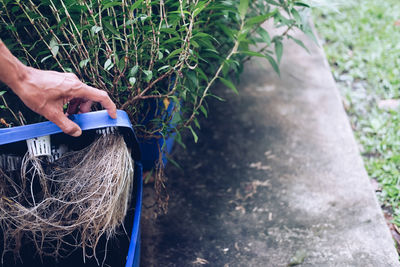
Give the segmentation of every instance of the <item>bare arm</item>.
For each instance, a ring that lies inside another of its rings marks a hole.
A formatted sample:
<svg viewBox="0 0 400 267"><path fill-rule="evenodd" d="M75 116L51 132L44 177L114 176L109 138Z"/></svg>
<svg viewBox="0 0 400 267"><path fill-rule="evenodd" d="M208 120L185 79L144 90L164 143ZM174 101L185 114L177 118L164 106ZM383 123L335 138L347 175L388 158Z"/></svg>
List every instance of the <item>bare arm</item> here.
<svg viewBox="0 0 400 267"><path fill-rule="evenodd" d="M74 104L73 111L68 110L69 113L84 112L90 111L92 101L100 102L112 118L116 118L116 107L106 92L89 86L81 82L74 73L63 73L52 71L45 71L25 66L15 57L11 53L0 39L0 80L12 89L29 108L53 122L61 128L64 132L73 136L77 136L81 135L81 130L78 125L67 118L63 111L64 104L70 101Z"/></svg>

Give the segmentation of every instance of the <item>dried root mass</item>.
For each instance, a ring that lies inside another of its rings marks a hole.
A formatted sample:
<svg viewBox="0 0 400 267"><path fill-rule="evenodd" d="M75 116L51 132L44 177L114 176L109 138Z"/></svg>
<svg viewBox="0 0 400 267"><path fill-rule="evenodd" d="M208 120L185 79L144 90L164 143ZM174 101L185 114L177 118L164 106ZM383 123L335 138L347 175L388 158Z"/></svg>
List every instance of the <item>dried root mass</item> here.
<svg viewBox="0 0 400 267"><path fill-rule="evenodd" d="M27 239L31 239L40 255L58 257L67 256L71 249L82 247L85 258L96 257L96 247L103 233L108 240L122 223L127 212L133 184L133 162L127 147L122 136L111 134L97 138L90 146L79 151L69 152L53 163L49 162L46 159L31 157L28 152L23 160L20 173L14 172L6 173L0 170L0 221L4 238L4 244L3 257L9 250L18 254L22 243Z"/></svg>

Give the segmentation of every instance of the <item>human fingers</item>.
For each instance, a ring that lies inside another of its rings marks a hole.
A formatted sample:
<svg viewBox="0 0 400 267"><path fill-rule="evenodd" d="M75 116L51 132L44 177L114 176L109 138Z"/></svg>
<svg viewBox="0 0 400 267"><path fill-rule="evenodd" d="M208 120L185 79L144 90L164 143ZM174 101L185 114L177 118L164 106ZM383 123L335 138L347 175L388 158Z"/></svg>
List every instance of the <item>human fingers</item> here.
<svg viewBox="0 0 400 267"><path fill-rule="evenodd" d="M74 98L69 102L68 107L66 113L68 115L82 113L86 113L91 111L91 106L92 108L93 101L80 98Z"/></svg>
<svg viewBox="0 0 400 267"><path fill-rule="evenodd" d="M77 97L87 99L95 102L99 102L108 112L108 113L112 118L116 119L117 115L116 110L116 106L106 92L102 90L97 89L82 83L79 89L75 93L74 97Z"/></svg>
<svg viewBox="0 0 400 267"><path fill-rule="evenodd" d="M54 123L65 133L72 136L77 137L81 135L82 131L78 125L69 119L67 117L63 112L54 112L47 114L43 114L46 118Z"/></svg>
<svg viewBox="0 0 400 267"><path fill-rule="evenodd" d="M68 116L69 115L78 113L79 111L82 100L79 98L75 98L71 100L70 101L68 105L67 112Z"/></svg>
<svg viewBox="0 0 400 267"><path fill-rule="evenodd" d="M91 106L92 108L93 101L89 100L82 100L82 101L79 107L79 112L82 113L90 112L91 110Z"/></svg>

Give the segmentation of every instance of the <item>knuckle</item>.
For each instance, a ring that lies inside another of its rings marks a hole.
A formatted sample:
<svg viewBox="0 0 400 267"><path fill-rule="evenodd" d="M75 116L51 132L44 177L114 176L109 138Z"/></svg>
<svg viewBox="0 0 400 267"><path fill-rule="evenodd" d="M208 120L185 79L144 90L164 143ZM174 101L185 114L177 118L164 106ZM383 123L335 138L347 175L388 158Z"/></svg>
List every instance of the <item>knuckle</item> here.
<svg viewBox="0 0 400 267"><path fill-rule="evenodd" d="M70 78L74 79L78 79L77 75L74 73L66 73L66 75Z"/></svg>
<svg viewBox="0 0 400 267"><path fill-rule="evenodd" d="M79 89L83 88L84 85L81 81L77 80L73 82L72 87L74 89Z"/></svg>
<svg viewBox="0 0 400 267"><path fill-rule="evenodd" d="M83 89L83 83L78 80L76 80L72 82L67 95L72 98L78 93L76 92L78 92Z"/></svg>

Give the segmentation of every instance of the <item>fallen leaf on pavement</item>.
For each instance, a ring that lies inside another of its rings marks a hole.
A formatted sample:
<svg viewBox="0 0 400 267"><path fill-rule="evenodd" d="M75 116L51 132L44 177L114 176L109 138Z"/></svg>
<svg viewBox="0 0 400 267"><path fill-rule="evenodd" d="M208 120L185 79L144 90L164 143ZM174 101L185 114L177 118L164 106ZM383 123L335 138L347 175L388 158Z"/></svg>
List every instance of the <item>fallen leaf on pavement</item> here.
<svg viewBox="0 0 400 267"><path fill-rule="evenodd" d="M207 260L197 257L195 261L192 262L192 264L198 264L202 265L209 264L209 262Z"/></svg>

